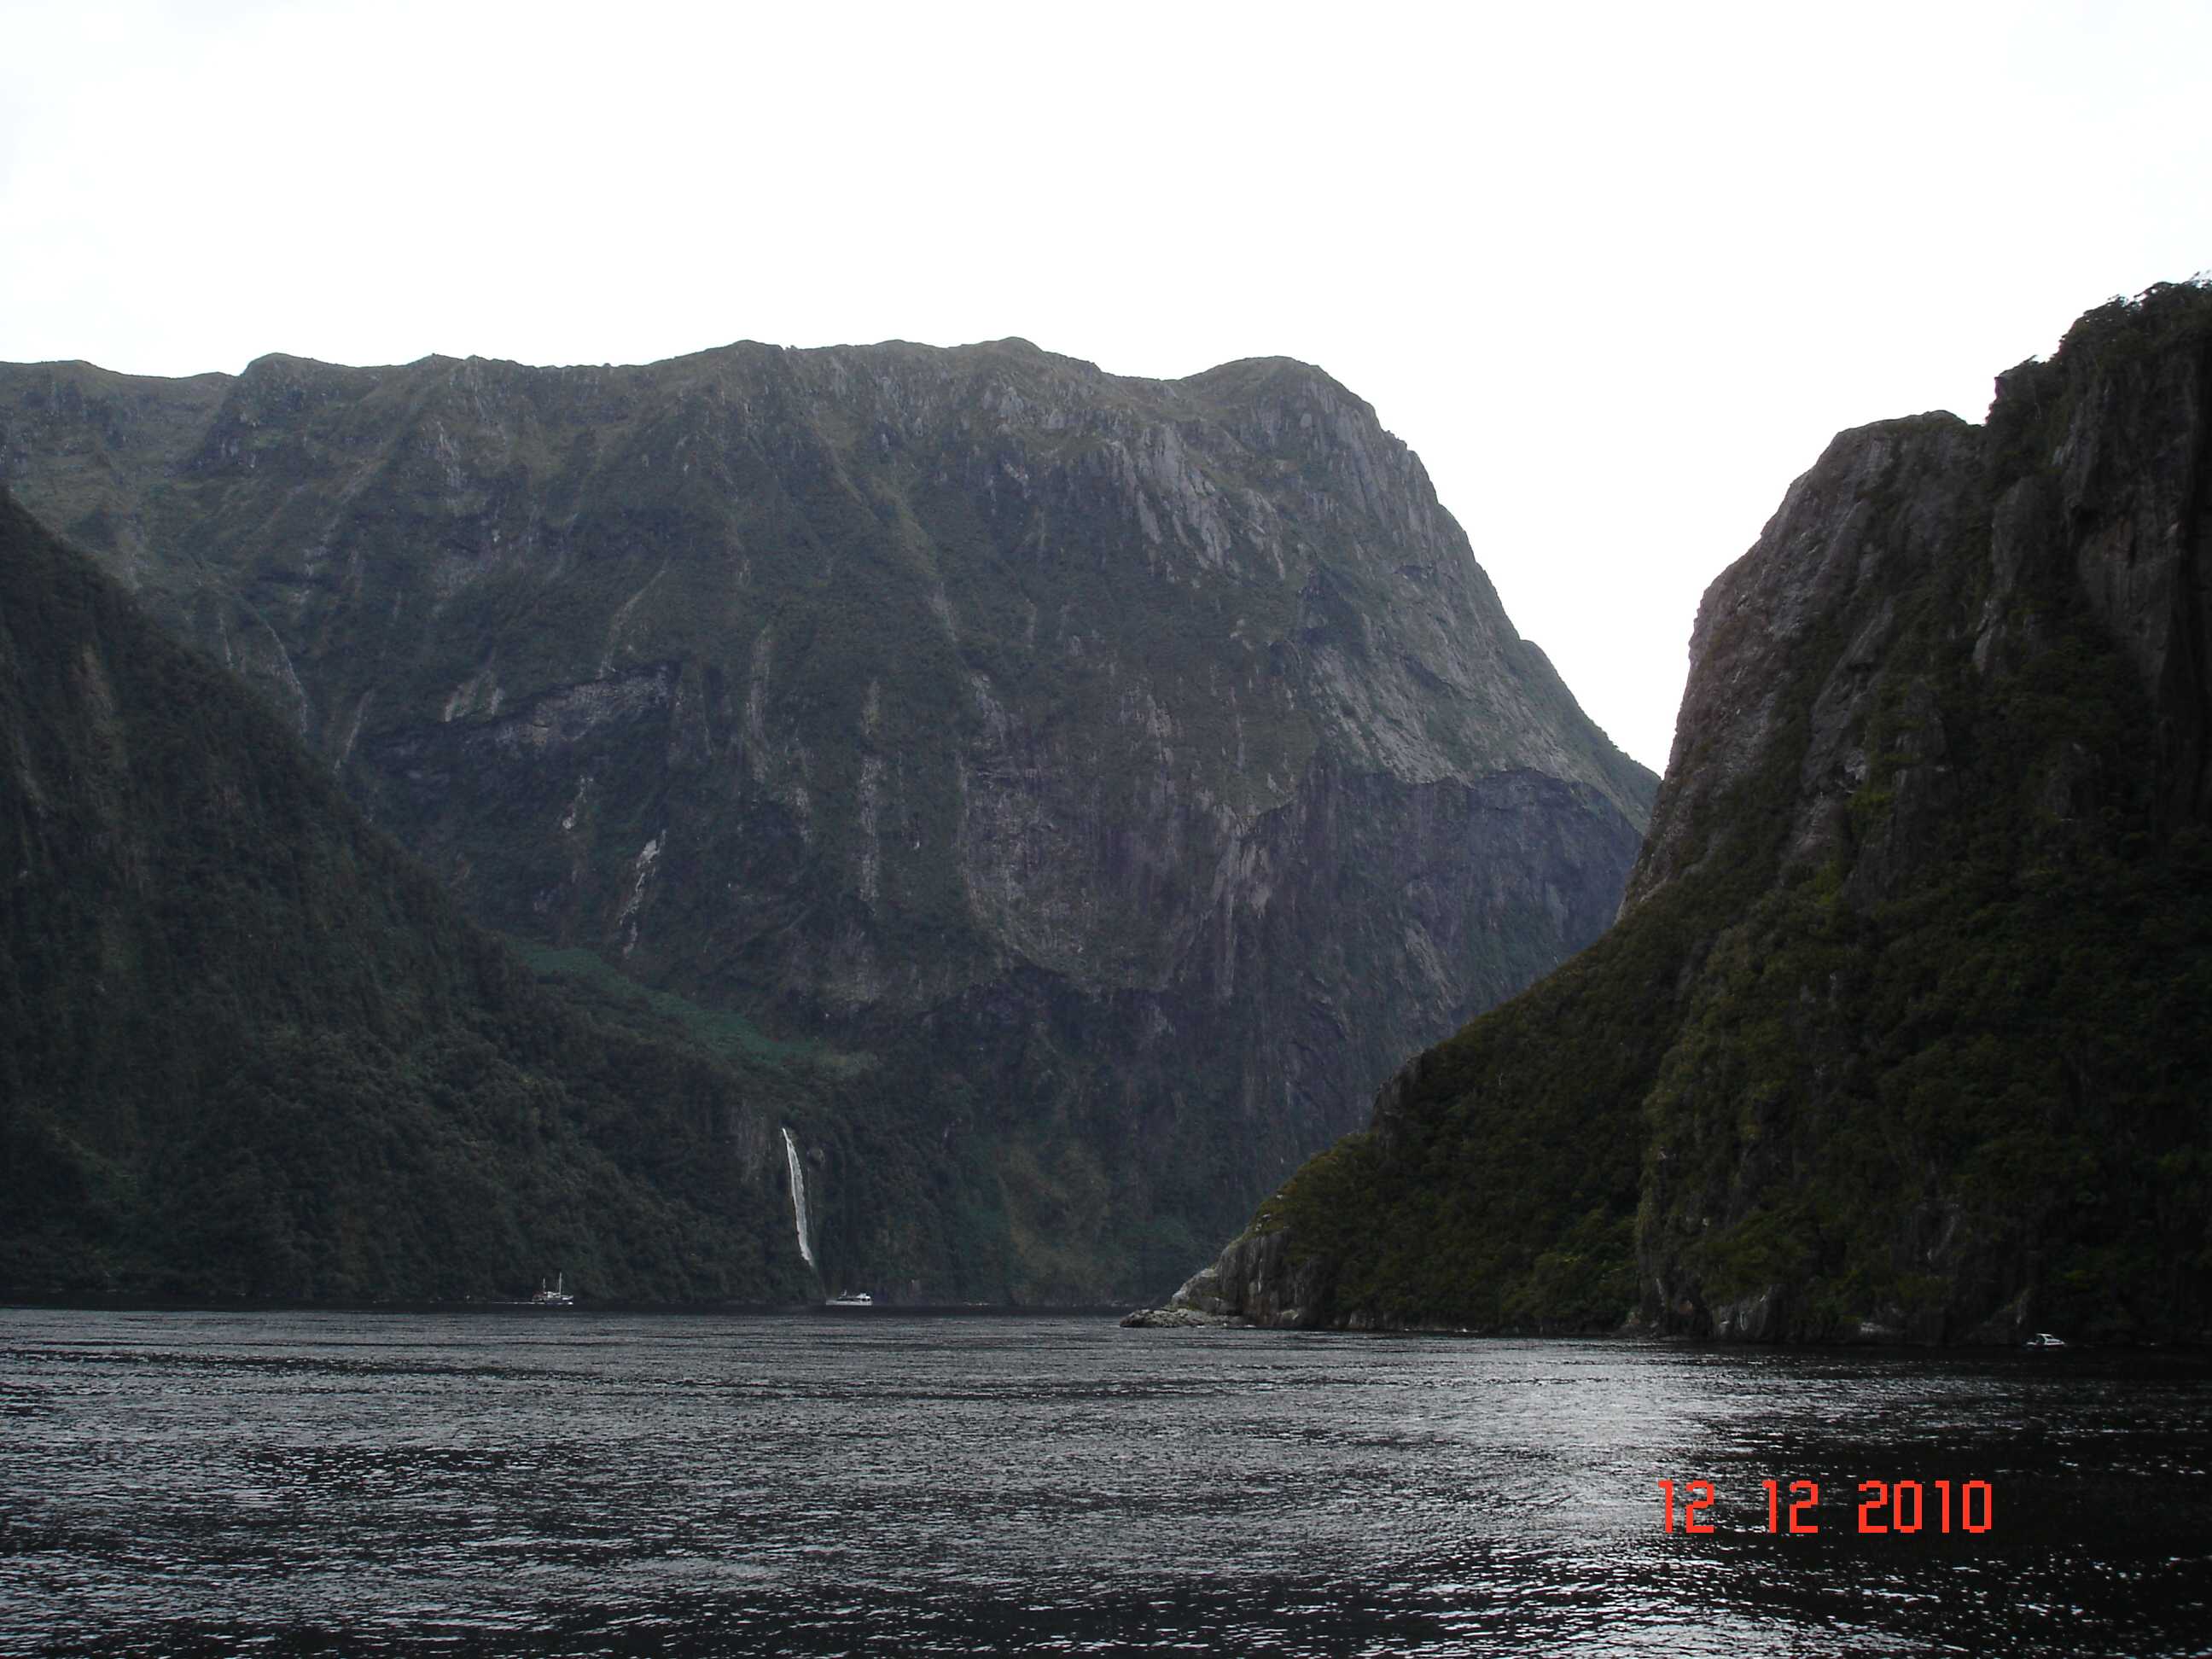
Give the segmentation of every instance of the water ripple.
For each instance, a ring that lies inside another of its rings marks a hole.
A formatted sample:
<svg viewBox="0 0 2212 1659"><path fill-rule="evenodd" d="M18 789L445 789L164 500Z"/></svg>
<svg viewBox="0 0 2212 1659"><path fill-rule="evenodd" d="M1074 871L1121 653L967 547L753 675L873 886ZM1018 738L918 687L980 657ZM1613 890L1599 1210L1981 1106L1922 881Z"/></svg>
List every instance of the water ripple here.
<svg viewBox="0 0 2212 1659"><path fill-rule="evenodd" d="M0 1310L0 1651L64 1653L1198 1652L1274 1654L2195 1652L2212 1623L2212 1411L2203 1370L2176 1364L1691 1351L1625 1344L1347 1339L1287 1334L1128 1332L1087 1321L62 1313ZM1988 1481L1997 1507L1988 1533L1860 1535L1854 1523L1866 1481ZM1763 1481L1818 1483L1817 1534L1769 1534ZM1713 1482L1712 1534L1665 1533L1659 1480Z"/></svg>

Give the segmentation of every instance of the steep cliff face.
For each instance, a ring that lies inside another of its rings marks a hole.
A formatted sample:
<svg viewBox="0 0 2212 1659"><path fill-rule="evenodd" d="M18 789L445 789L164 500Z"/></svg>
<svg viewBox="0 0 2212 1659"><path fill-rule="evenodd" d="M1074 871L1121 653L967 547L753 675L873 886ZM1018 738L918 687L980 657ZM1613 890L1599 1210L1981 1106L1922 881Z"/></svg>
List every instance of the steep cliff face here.
<svg viewBox="0 0 2212 1659"><path fill-rule="evenodd" d="M557 1269L588 1297L787 1298L816 1287L797 1255L787 1192L765 1144L777 1115L810 1103L779 1079L739 1074L672 1035L587 1014L550 995L390 840L368 825L255 697L146 622L115 585L0 495L0 1290L298 1297L514 1297Z"/></svg>
<svg viewBox="0 0 2212 1659"><path fill-rule="evenodd" d="M1328 1322L1606 1328L1632 1312L1658 1329L1748 1339L2006 1340L2037 1320L2115 1337L2201 1333L2212 1312L2212 1124L2202 1082L2212 1048L2212 862L2205 793L2208 511L2212 291L2162 288L2085 317L2053 358L2006 374L1984 428L1936 415L1845 433L1791 489L1755 547L1712 585L1699 611L1675 748L1617 927L1567 968L1406 1066L1378 1100L1372 1128L1310 1165L1261 1211L1251 1235L1276 1237L1261 1266L1187 1287L1193 1305Z"/></svg>
<svg viewBox="0 0 2212 1659"><path fill-rule="evenodd" d="M103 553L165 621L254 681L356 795L483 919L525 938L600 952L640 980L856 1057L840 1114L813 1143L831 1271L916 1294L1085 1297L1154 1287L1312 1150L1346 1129L1395 1058L1515 990L1597 935L1614 911L1653 784L1583 718L1540 652L1518 637L1416 460L1355 397L1304 364L1252 361L1172 384L1121 380L1015 341L950 352L899 345L797 353L749 344L637 369L553 369L443 360L368 371L268 357L234 381L144 382L68 364L0 369L0 465L25 502Z"/></svg>
<svg viewBox="0 0 2212 1659"><path fill-rule="evenodd" d="M2085 318L2054 358L2004 376L1985 429L1933 418L1845 436L1796 489L1753 553L1716 583L1700 612L1677 752L1626 908L1636 910L1719 842L1698 830L1732 781L1706 756L1743 757L1741 773L1788 780L1791 800L1771 887L1717 939L1687 993L1687 1019L1646 1103L1651 1129L1639 1246L1648 1313L1667 1327L1753 1337L1787 1334L2008 1337L2036 1316L2119 1336L2201 1331L2212 1307L2204 1184L2212 1127L2200 1079L2212 1045L2203 744L2211 626L2199 585L2212 544L2203 489L2212 472L2212 293L2185 287ZM1796 654L1795 695L1747 706L1731 688L1777 683L1776 641Z"/></svg>

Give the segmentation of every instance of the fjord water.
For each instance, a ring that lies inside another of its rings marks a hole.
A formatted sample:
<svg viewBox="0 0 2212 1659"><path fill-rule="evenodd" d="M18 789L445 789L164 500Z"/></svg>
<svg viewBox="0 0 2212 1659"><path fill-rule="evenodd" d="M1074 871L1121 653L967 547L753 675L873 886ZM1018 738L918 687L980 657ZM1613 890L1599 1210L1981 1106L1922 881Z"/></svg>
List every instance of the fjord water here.
<svg viewBox="0 0 2212 1659"><path fill-rule="evenodd" d="M2212 1644L2212 1395L2203 1365L2084 1353L1957 1356L1692 1349L1615 1342L1390 1339L1250 1331L1122 1331L1102 1318L602 1316L580 1310L463 1314L0 1312L0 1652L1094 1653L1443 1654L2186 1653ZM1919 1534L1857 1532L1860 1480L1922 1482L1928 1516ZM1817 1534L1769 1534L1763 1480L1818 1482ZM1989 1530L1936 1529L1935 1481L1989 1483ZM1665 1532L1660 1480L1713 1482L1709 1534Z"/></svg>

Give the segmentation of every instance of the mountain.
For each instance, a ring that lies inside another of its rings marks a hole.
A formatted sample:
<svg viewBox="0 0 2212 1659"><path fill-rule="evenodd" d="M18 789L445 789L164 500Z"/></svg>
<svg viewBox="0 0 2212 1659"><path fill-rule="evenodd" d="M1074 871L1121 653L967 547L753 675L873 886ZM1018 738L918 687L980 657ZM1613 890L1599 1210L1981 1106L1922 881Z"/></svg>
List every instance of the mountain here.
<svg viewBox="0 0 2212 1659"><path fill-rule="evenodd" d="M803 1139L825 1274L906 1297L1058 1302L1160 1293L1301 1159L1350 1128L1397 1059L1528 983L1596 937L1614 915L1656 784L1584 718L1540 650L1519 637L1417 460L1361 401L1313 368L1278 359L1236 363L1178 382L1129 380L1006 340L951 351L900 344L798 352L747 343L643 368L553 369L448 358L368 370L268 356L235 377L146 380L71 363L0 368L0 473L31 510L94 552L161 623L249 679L372 817L422 859L475 918L526 943L539 965L650 990L697 1031L744 1021L763 1053L801 1054L822 1107Z"/></svg>
<svg viewBox="0 0 2212 1659"><path fill-rule="evenodd" d="M1707 590L1691 642L1692 668L1670 763L1617 927L1571 963L1403 1067L1377 1097L1370 1127L1305 1166L1176 1300L1182 1309L1292 1324L1652 1330L1747 1340L2009 1340L2039 1325L2114 1340L2202 1337L2212 1325L2212 288L2168 284L2084 316L2052 356L2005 374L1984 427L1934 414L1845 432L1790 490L1757 544Z"/></svg>
<svg viewBox="0 0 2212 1659"><path fill-rule="evenodd" d="M599 1297L787 1299L819 1291L799 1255L777 1121L806 1121L803 1086L739 1070L617 1003L598 1016L557 999L353 807L255 696L150 624L114 583L0 496L0 1288L18 1292L339 1298L517 1296L556 1271Z"/></svg>

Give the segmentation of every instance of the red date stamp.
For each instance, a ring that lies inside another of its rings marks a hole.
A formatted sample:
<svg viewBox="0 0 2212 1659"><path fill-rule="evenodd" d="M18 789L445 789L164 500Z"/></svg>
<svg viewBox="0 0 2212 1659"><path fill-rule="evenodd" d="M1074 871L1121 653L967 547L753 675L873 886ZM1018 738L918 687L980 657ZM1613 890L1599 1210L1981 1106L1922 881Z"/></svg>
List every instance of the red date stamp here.
<svg viewBox="0 0 2212 1659"><path fill-rule="evenodd" d="M1988 1533L1993 1527L1993 1490L1989 1482L1977 1480L1964 1482L1870 1480L1858 1482L1857 1526L1858 1534ZM1820 1489L1817 1482L1798 1480L1783 1483L1769 1478L1761 1484L1765 1496L1765 1528L1769 1533L1818 1534ZM1667 1533L1711 1534L1717 1528L1706 1516L1720 1499L1713 1482L1697 1479L1680 1484L1663 1479L1658 1482L1664 1501L1664 1527Z"/></svg>

